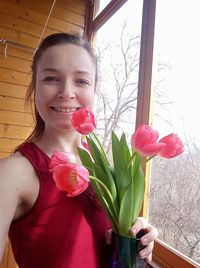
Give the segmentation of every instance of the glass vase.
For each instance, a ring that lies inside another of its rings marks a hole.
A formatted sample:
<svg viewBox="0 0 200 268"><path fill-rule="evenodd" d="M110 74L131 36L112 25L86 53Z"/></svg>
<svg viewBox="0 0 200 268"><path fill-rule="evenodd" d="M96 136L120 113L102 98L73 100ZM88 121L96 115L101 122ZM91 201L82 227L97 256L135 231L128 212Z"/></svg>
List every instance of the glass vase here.
<svg viewBox="0 0 200 268"><path fill-rule="evenodd" d="M145 247L141 245L140 240L140 239L144 234L143 232L139 232L139 233L136 238L129 238L118 235L114 233L113 232L112 239L112 255L110 260L110 264L109 268L145 268L148 266L147 265L146 261L139 256L139 251L143 249Z"/></svg>

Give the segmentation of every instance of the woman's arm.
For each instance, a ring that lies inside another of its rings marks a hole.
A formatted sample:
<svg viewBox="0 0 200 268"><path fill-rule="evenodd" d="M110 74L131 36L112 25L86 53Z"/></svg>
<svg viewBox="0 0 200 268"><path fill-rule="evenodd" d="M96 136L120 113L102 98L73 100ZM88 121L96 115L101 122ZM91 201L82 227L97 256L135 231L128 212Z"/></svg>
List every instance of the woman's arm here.
<svg viewBox="0 0 200 268"><path fill-rule="evenodd" d="M3 254L4 248L8 233L10 225L13 220L17 219L26 213L32 207L36 200L38 195L39 189L39 183L36 172L29 161L23 156L18 152L12 156L8 158L0 160L0 260Z"/></svg>
<svg viewBox="0 0 200 268"><path fill-rule="evenodd" d="M4 248L7 237L10 224L16 212L17 207L19 203L19 191L16 178L16 174L14 162L12 160L12 158L6 158L8 159L4 159L0 160L0 258L1 260L4 250Z"/></svg>

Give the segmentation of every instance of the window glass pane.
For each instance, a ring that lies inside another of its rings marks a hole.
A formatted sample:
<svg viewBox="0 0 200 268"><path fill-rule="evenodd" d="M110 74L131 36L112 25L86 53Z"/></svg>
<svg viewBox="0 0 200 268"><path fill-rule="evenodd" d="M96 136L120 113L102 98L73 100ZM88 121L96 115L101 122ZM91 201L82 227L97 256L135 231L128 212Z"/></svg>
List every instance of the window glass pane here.
<svg viewBox="0 0 200 268"><path fill-rule="evenodd" d="M130 135L134 132L135 115L137 91L138 71L140 40L142 9L142 1L138 0L136 1L129 1L122 6L108 22L104 24L97 33L96 46L97 53L99 57L99 82L97 92L98 93L97 104L93 107L97 107L96 112L98 123L98 130L105 145L109 147L109 143L112 129L118 136L124 131L127 135L128 140L130 140Z"/></svg>
<svg viewBox="0 0 200 268"><path fill-rule="evenodd" d="M98 14L112 1L110 0L100 0L99 2L99 6L98 13L96 14Z"/></svg>
<svg viewBox="0 0 200 268"><path fill-rule="evenodd" d="M156 67L155 74L155 91L154 128L160 132L160 136L168 135L171 132L175 132L181 137L185 144L185 152L181 155L173 159L162 159L159 157L154 158L152 162L152 168L150 200L149 221L159 229L160 234L159 238L185 255L200 263L200 212L199 208L200 204L200 131L198 118L200 113L199 94L200 87L199 72L200 52L199 27L200 23L199 8L199 0L188 0L184 1L180 0L175 1L171 0L166 1L158 0L156 11L155 48L154 62Z"/></svg>

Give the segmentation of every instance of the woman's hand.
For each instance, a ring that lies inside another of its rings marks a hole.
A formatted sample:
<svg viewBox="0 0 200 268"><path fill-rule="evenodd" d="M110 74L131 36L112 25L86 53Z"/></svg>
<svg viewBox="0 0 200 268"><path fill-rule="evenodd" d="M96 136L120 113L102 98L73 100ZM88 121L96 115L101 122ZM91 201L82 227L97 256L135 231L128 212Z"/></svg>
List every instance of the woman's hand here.
<svg viewBox="0 0 200 268"><path fill-rule="evenodd" d="M138 217L138 218L133 226L132 226L130 231L133 236L137 236L136 235L139 231L144 230L146 234L141 238L141 243L146 247L140 251L140 256L145 259L146 259L147 262L151 262L152 260L152 253L154 245L154 241L157 237L158 236L158 232L156 228L149 224L146 219L142 217ZM105 235L107 244L111 244L112 240L112 229L111 229L107 231Z"/></svg>
<svg viewBox="0 0 200 268"><path fill-rule="evenodd" d="M131 228L131 232L134 237L140 230L144 230L146 234L141 238L141 243L146 247L139 252L140 255L141 257L146 259L147 262L151 262L152 260L152 253L154 245L154 240L157 238L158 234L158 230L154 227L148 223L146 219L142 217L138 217L138 218L135 223Z"/></svg>

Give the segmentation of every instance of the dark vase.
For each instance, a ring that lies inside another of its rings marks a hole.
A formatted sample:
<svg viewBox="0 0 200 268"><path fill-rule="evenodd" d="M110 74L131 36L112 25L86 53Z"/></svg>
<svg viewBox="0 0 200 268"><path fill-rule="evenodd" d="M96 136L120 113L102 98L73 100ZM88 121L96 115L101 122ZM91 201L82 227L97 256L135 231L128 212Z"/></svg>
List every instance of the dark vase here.
<svg viewBox="0 0 200 268"><path fill-rule="evenodd" d="M148 266L147 265L146 261L139 256L139 251L143 249L144 248L141 244L140 242L140 238L145 234L142 230L141 232L139 232L136 238L129 238L118 235L114 233L113 232L112 241L112 255L110 261L110 268L145 268Z"/></svg>

